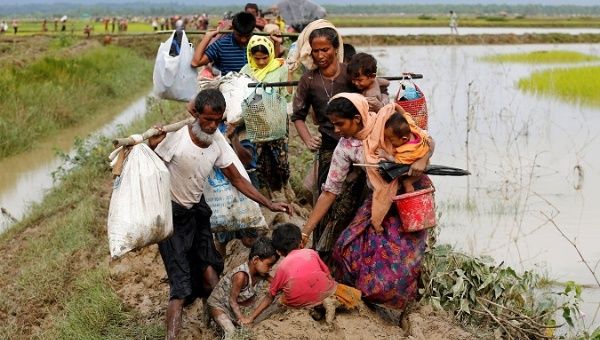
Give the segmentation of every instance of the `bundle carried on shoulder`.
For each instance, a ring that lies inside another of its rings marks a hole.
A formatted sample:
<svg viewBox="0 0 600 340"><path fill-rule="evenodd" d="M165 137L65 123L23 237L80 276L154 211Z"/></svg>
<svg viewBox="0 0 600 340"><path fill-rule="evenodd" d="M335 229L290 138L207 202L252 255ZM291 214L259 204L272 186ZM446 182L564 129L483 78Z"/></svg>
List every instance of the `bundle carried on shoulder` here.
<svg viewBox="0 0 600 340"><path fill-rule="evenodd" d="M234 124L242 122L242 102L254 92L254 88L247 87L249 83L253 83L254 81L250 76L240 73L234 72L230 72L223 76L214 80L206 79L200 81L199 86L201 90L211 88L215 88L220 90L224 97L226 102L226 110L225 108L224 116L229 124Z"/></svg>
<svg viewBox="0 0 600 340"><path fill-rule="evenodd" d="M184 31L174 31L170 38L160 44L156 58L153 75L153 93L160 98L186 102L194 98L198 92L197 81L197 70L191 67L194 50L187 37ZM179 43L175 35L181 35L181 42Z"/></svg>
<svg viewBox="0 0 600 340"><path fill-rule="evenodd" d="M173 231L173 226L170 190L170 174L163 161L145 144L141 143L130 147L129 155L125 156L125 149L118 149L110 155L113 159L119 154L120 159L118 163L122 163L122 169L120 174L114 181L108 216L108 236L111 258L116 259L128 252L152 244L157 243L169 237Z"/></svg>

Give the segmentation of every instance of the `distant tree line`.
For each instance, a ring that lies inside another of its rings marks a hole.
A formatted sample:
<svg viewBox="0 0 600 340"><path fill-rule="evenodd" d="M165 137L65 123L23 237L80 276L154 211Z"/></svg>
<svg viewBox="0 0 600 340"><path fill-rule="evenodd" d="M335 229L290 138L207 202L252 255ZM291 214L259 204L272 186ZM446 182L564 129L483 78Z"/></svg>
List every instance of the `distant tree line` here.
<svg viewBox="0 0 600 340"><path fill-rule="evenodd" d="M28 5L0 5L0 17L23 16L38 18L67 15L76 17L85 16L99 17L104 16L160 16L180 14L195 14L206 13L212 16L221 16L228 11L236 12L242 10L243 5L233 6L227 6L181 5L176 3L164 4L150 4L142 2L126 2L128 3L95 4L91 5L66 3ZM560 15L593 16L600 16L600 6L584 6L566 5L554 6L529 4L531 5L459 5L439 4L421 5L415 4L393 5L323 5L327 10L329 14L335 15L352 14L364 14L371 15L378 14L397 15L401 14L412 15L434 15L445 14L452 10L464 15L495 15L502 14L528 16L539 15L556 16Z"/></svg>

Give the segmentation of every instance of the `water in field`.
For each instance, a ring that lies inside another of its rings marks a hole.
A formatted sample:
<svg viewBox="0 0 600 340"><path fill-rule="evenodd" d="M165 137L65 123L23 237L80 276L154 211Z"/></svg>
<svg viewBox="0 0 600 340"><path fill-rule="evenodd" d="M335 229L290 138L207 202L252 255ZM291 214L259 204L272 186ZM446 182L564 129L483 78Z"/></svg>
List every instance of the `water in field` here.
<svg viewBox="0 0 600 340"><path fill-rule="evenodd" d="M130 123L145 113L146 104L146 98L142 97L134 102L109 123L98 129L98 125L94 126L87 125L62 131L60 135L51 140L36 145L32 151L0 160L0 172L2 176L0 182L0 207L6 210L0 214L0 233L12 224L11 218L6 215L10 214L14 219L21 219L31 204L41 201L46 192L54 185L52 173L62 164L63 160L57 156L57 151L68 152L72 146L74 138L78 136L85 136L95 131L95 136L110 135L117 131L118 127Z"/></svg>
<svg viewBox="0 0 600 340"><path fill-rule="evenodd" d="M552 34L556 33L573 35L582 34L600 34L600 28L554 28L524 27L462 27L458 26L458 35L476 35L513 34L517 35L532 34ZM338 29L342 36L353 35L391 35L395 36L410 35L445 35L450 34L450 27L343 27Z"/></svg>
<svg viewBox="0 0 600 340"><path fill-rule="evenodd" d="M428 129L437 143L432 163L467 168L473 175L468 177L434 177L442 243L454 244L468 253L489 255L520 270L533 269L561 282L572 280L590 287L598 285L578 254L577 248L592 269L600 276L600 130L600 108L566 103L551 97L541 97L519 91L515 82L537 70L552 68L558 65L495 64L479 61L480 57L493 54L553 50L570 50L600 56L600 44L577 45L444 46L373 47L366 51L377 57L383 75L397 75L405 71L424 74L424 79L417 81L427 97L430 116ZM600 289L589 289L586 293L586 322L591 323L600 305ZM391 93L396 94L397 81ZM567 239L576 244L577 250ZM600 322L598 314L595 323Z"/></svg>

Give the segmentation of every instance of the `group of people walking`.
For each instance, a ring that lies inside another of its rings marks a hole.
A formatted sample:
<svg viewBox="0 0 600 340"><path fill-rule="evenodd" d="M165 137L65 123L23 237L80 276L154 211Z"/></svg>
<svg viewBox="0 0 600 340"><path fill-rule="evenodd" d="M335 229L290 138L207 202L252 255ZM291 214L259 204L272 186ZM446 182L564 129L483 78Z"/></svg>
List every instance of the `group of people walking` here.
<svg viewBox="0 0 600 340"><path fill-rule="evenodd" d="M286 192L291 170L288 161L288 137L266 142L244 141L243 136L219 130L226 104L219 90L202 90L187 108L196 119L194 124L179 131L154 137L149 144L165 162L171 175L175 235L158 245L169 278L170 300L166 315L168 338L175 338L181 327L181 310L196 298L204 298L209 313L227 334L237 326L255 323L263 311L273 304L295 307L324 307L327 321L332 321L332 311L339 307L354 308L360 300L402 309L415 297L427 236L427 230L408 233L400 231L400 217L390 197L399 193L430 187L432 182L422 174L434 149L433 139L423 130L419 129L399 105L389 102L385 80L380 87L372 64L374 60L359 53L345 62L343 41L336 28L326 20L318 20L308 25L300 34L293 55L286 60L278 58L275 41L267 36L255 35L256 19L252 13L241 12L233 16L231 32L215 40L216 32L208 32L195 49L192 67L211 65L223 73L241 72L260 82L290 81L298 70L304 70L294 91L286 87L274 88L282 101L292 100L291 121L306 148L318 154L318 198L312 212L302 227L291 224L275 225L272 239L254 235L244 244L251 248L249 261L220 278L223 271L223 255L217 249L210 227L210 210L203 197L203 186L211 169L216 166L246 196L275 212L292 213L291 198ZM377 162L385 155L395 157L400 153L413 154L408 181L386 183L376 171L355 169L353 163ZM255 294L256 282L266 278L280 255L285 257L276 271L266 296L249 316L241 313L240 306L248 303ZM233 164L234 157L254 159L259 183L252 183L240 174ZM317 135L311 133L305 121L311 115L319 129ZM241 238L249 235L229 235Z"/></svg>

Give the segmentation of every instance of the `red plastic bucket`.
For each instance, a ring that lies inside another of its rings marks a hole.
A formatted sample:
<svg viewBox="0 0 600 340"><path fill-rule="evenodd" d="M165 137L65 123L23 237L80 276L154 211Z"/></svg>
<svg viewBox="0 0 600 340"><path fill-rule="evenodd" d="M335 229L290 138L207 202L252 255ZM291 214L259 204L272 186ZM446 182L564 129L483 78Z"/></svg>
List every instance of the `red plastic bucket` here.
<svg viewBox="0 0 600 340"><path fill-rule="evenodd" d="M401 221L401 232L414 232L433 227L436 225L435 212L434 195L433 197L434 187L428 188L396 196L393 199L396 205Z"/></svg>

